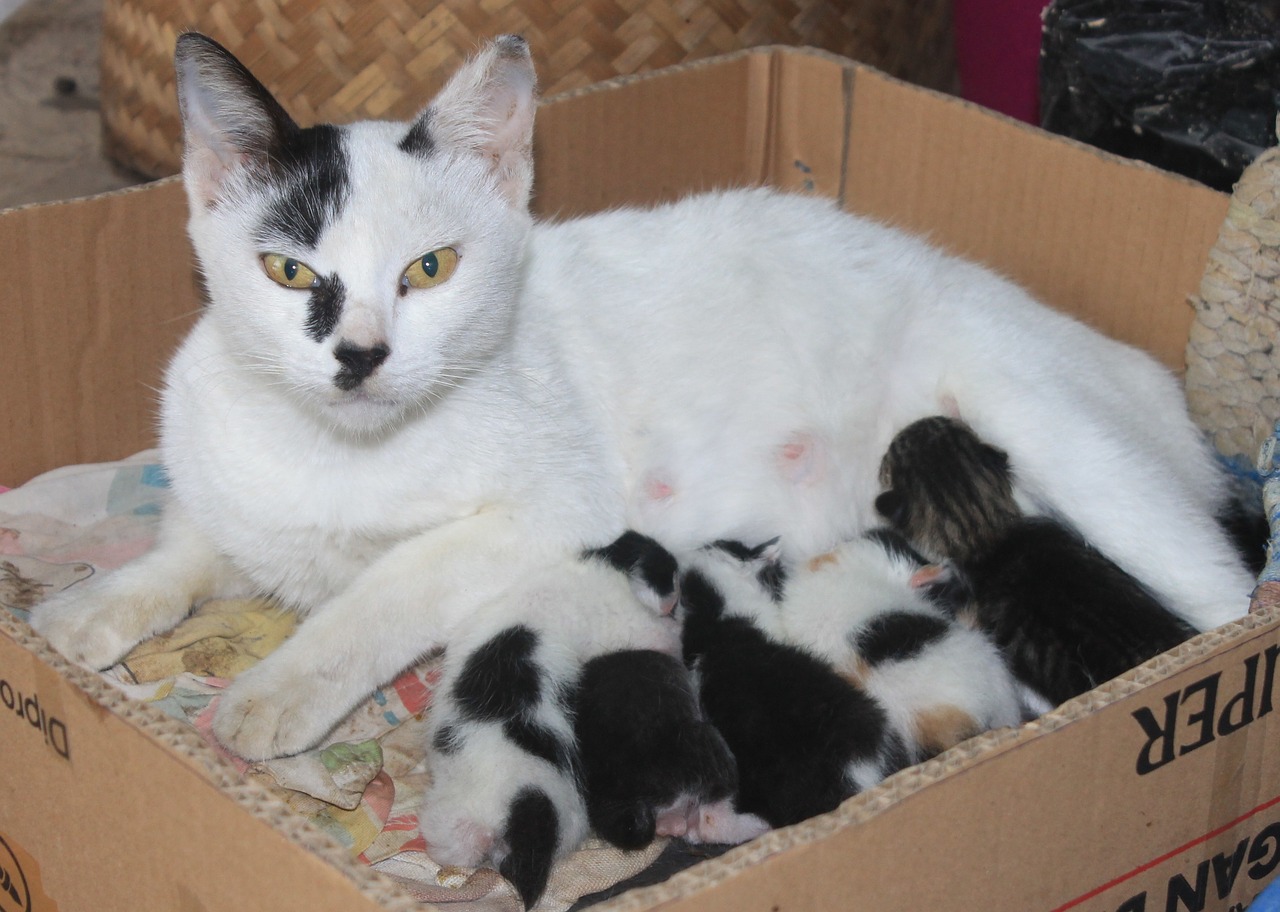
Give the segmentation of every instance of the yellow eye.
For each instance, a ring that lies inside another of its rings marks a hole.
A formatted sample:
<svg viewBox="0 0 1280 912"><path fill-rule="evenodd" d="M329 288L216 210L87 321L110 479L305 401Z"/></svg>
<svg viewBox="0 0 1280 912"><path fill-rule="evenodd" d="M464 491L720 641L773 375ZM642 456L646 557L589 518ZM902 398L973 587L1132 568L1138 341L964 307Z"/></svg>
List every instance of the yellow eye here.
<svg viewBox="0 0 1280 912"><path fill-rule="evenodd" d="M310 288L319 284L318 277L308 266L297 260L280 254L268 253L260 257L264 270L271 279L282 286L298 289Z"/></svg>
<svg viewBox="0 0 1280 912"><path fill-rule="evenodd" d="M457 267L459 256L452 247L443 247L427 253L410 263L401 279L401 288L428 288L441 284L451 276Z"/></svg>

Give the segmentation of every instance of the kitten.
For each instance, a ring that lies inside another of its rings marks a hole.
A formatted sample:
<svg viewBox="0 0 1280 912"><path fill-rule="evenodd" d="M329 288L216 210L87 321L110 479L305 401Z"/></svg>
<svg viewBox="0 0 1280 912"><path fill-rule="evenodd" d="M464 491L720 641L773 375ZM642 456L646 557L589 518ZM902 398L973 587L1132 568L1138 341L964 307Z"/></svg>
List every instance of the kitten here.
<svg viewBox="0 0 1280 912"><path fill-rule="evenodd" d="M255 760L311 747L365 696L427 651L452 643L490 603L520 600L523 579L547 566L571 566L582 550L632 527L681 551L720 538L759 541L777 533L792 556L815 554L874 525L878 462L895 430L930 412L941 384L953 390L982 434L1012 455L1029 498L1061 514L1198 628L1243 615L1253 582L1212 519L1223 484L1171 374L1153 360L1039 304L1016 286L900 232L840 211L832 201L753 188L705 194L646 210L622 209L550 224L530 217L535 78L526 43L509 35L484 46L413 122L299 126L236 58L208 38L189 32L177 40L176 63L190 232L209 302L167 369L161 399L160 442L172 492L155 548L134 563L37 605L31 622L69 659L101 669L211 596L265 593L308 616L286 644L230 684L212 726L229 750Z"/></svg>
<svg viewBox="0 0 1280 912"><path fill-rule="evenodd" d="M931 566L896 532L881 528L844 543L789 572L779 598L784 637L824 658L882 704L897 729L905 732L910 762L919 762L989 729L1016 725L1029 715L1014 679L995 644L985 634L957 622L953 617L958 593L948 575Z"/></svg>
<svg viewBox="0 0 1280 912"><path fill-rule="evenodd" d="M726 815L728 802L737 789L736 762L726 742L704 716L690 672L678 658L651 650L628 650L608 653L588 660L579 679L575 709L575 727L583 770L589 821L595 834L623 850L641 849L659 835L686 837L700 841L741 842L760 834L766 827L749 826L735 833L721 827L712 840L710 828L703 835L701 820Z"/></svg>
<svg viewBox="0 0 1280 912"><path fill-rule="evenodd" d="M528 579L519 599L501 599L477 613L468 628L446 650L442 680L429 722L429 767L433 777L420 810L420 826L430 856L438 863L472 867L490 863L515 886L527 908L535 904L545 889L554 861L578 847L598 813L599 801L589 790L598 777L599 756L590 738L579 748L582 683L610 656L639 654L677 661L678 633L675 622L651 607L674 602L675 562L657 543L629 532L605 548L587 551L572 566L552 566ZM687 770L669 762L666 771L694 782L703 771L691 766L705 758L690 751ZM716 773L727 760L730 775L733 761L725 752L707 761ZM599 695L592 696L587 705L599 705Z"/></svg>
<svg viewBox="0 0 1280 912"><path fill-rule="evenodd" d="M883 459L882 478L888 489L877 499L877 508L929 557L952 560L973 593L967 611L978 626L991 632L1019 678L1055 706L1185 641L1197 631L1173 613L1147 588L1064 523L1046 516L1024 516L1015 499L1015 473L1005 452L984 442L961 420L938 416L915 421L896 436Z"/></svg>
<svg viewBox="0 0 1280 912"><path fill-rule="evenodd" d="M785 826L834 809L843 801L910 762L905 743L881 705L861 688L842 677L810 651L780 640L781 617L772 592L780 579L774 543L750 549L740 543L722 542L690 555L682 576L678 613L683 624L682 640L685 660L694 670L706 718L721 732L738 763L738 790L730 806L737 826ZM713 812L699 821L697 837L710 841L724 822Z"/></svg>

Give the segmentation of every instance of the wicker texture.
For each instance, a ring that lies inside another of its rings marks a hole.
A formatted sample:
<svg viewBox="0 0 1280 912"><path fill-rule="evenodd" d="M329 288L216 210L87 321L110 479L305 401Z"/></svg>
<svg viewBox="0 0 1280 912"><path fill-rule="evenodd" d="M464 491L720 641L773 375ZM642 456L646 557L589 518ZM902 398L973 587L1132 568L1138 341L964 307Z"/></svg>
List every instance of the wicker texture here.
<svg viewBox="0 0 1280 912"><path fill-rule="evenodd" d="M299 123L342 122L367 118L404 119L415 114L456 67L484 38L507 32L520 33L530 41L545 96L610 78L764 44L810 45L868 62L905 79L935 88L950 88L955 78L949 0L849 0L839 4L825 0L487 0L219 0L210 4L183 0L105 0L102 55L102 110L107 149L118 162L153 178L176 172L180 166L180 131L171 60L177 35L192 28L210 35L236 54L277 96Z"/></svg>
<svg viewBox="0 0 1280 912"><path fill-rule="evenodd" d="M1246 169L1233 192L1227 216L1210 257L1198 296L1191 299L1196 312L1187 347L1186 389L1191 412L1198 424L1211 434L1217 448L1226 456L1243 456L1251 463L1280 418L1280 312L1280 147L1272 147Z"/></svg>

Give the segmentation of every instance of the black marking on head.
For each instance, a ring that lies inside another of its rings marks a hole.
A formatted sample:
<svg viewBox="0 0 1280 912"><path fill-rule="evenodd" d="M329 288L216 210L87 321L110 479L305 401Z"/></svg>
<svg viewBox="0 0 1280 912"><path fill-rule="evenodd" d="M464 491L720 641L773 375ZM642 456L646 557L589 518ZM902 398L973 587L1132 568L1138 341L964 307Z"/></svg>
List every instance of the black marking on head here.
<svg viewBox="0 0 1280 912"><path fill-rule="evenodd" d="M344 391L350 391L361 385L386 359L390 354L390 349L384 344L377 344L369 348L362 348L343 341L335 349L334 356L343 365L334 378L334 384Z"/></svg>
<svg viewBox="0 0 1280 912"><path fill-rule="evenodd" d="M766 548L775 543L776 539L754 546L748 546L744 542L736 540L719 539L712 542L708 547L723 551L736 559L745 563L759 558Z"/></svg>
<svg viewBox="0 0 1280 912"><path fill-rule="evenodd" d="M764 554L780 540L776 537L755 546L749 546L740 541L722 539L714 541L708 547L723 551L743 563L748 563L764 560L756 575L757 582L769 595L774 602L781 602L784 594L787 575L786 569L778 559L763 560Z"/></svg>
<svg viewBox="0 0 1280 912"><path fill-rule="evenodd" d="M455 753L463 747L464 737L455 725L444 724L434 734L432 740L432 746L435 751L443 755L450 755Z"/></svg>
<svg viewBox="0 0 1280 912"><path fill-rule="evenodd" d="M517 625L501 631L468 656L461 673L452 686L452 694L464 718L481 721L503 721L513 719L536 708L541 692L541 670L532 656L538 643L538 635L528 627Z"/></svg>
<svg viewBox="0 0 1280 912"><path fill-rule="evenodd" d="M325 124L285 132L271 160L269 184L283 187L272 201L258 229L258 240L266 246L284 239L308 250L315 247L326 225L342 211L350 192L349 165L340 128Z"/></svg>
<svg viewBox="0 0 1280 912"><path fill-rule="evenodd" d="M583 555L588 558L600 558L614 568L641 583L660 597L673 595L678 565L674 556L655 540L633 530L628 530L607 546L586 551Z"/></svg>
<svg viewBox="0 0 1280 912"><path fill-rule="evenodd" d="M911 612L894 611L877 616L864 628L855 635L855 647L864 660L872 667L888 661L902 661L915 657L933 643L943 638L949 630L949 624L944 619L930 615Z"/></svg>
<svg viewBox="0 0 1280 912"><path fill-rule="evenodd" d="M431 109L427 109L413 122L408 131L398 144L398 148L405 153L424 158L430 157L435 151L436 144L430 130Z"/></svg>
<svg viewBox="0 0 1280 912"><path fill-rule="evenodd" d="M311 289L307 307L307 317L304 328L308 336L317 342L321 342L333 333L339 321L345 299L346 290L344 285L337 275L331 276L317 276L318 284Z"/></svg>
<svg viewBox="0 0 1280 912"><path fill-rule="evenodd" d="M540 789L526 787L517 794L510 807L504 829L505 840L511 849L499 866L499 873L515 887L526 909L535 905L545 890L559 843L559 816L551 799Z"/></svg>
<svg viewBox="0 0 1280 912"><path fill-rule="evenodd" d="M709 579L698 570L692 569L682 574L680 588L680 604L689 615L717 618L722 614L725 608L725 601L723 596Z"/></svg>
<svg viewBox="0 0 1280 912"><path fill-rule="evenodd" d="M758 582L769 594L772 601L779 603L783 600L787 577L787 570L779 560L766 561L757 573L756 577Z"/></svg>

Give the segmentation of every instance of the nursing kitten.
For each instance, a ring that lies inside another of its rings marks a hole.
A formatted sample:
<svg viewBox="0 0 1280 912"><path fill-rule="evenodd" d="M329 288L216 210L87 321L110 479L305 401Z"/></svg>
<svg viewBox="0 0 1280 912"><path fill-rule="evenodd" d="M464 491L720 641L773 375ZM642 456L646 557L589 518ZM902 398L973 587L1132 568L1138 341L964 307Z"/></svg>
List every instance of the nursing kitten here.
<svg viewBox="0 0 1280 912"><path fill-rule="evenodd" d="M685 661L694 671L704 712L728 744L738 764L738 790L732 801L734 826L785 826L834 809L845 799L873 785L911 761L903 736L878 702L808 650L780 640L781 612L772 595L779 582L777 548L771 543L754 548L731 542L722 542L688 556L681 579L679 608ZM710 835L726 824L711 813L698 823L696 839L719 841Z"/></svg>
<svg viewBox="0 0 1280 912"><path fill-rule="evenodd" d="M535 76L525 42L501 36L462 67L414 122L301 127L237 60L210 39L191 32L178 38L176 60L190 234L210 300L168 368L161 397L160 441L171 490L155 548L128 566L37 605L31 623L69 659L101 669L211 596L265 593L308 616L287 643L229 685L212 725L230 751L256 760L313 746L366 695L426 652L453 642L490 603L520 600L523 580L547 566L572 567L582 549L633 528L680 550L723 537L756 542L778 533L790 554L812 555L873 525L878 463L895 430L932 411L939 386L952 390L982 435L1011 454L1028 498L1062 515L1196 627L1211 627L1245 613L1252 580L1213 521L1224 486L1171 374L1151 359L1039 304L1017 286L903 233L841 211L829 200L757 189L704 194L650 209L621 209L550 224L530 217Z"/></svg>
<svg viewBox="0 0 1280 912"><path fill-rule="evenodd" d="M948 575L931 566L898 534L888 529L877 529L842 544L786 574L786 585L778 594L784 637L820 656L862 687L883 706L897 729L905 732L911 763L922 761L988 729L1017 725L1028 715L1016 682L997 647L986 635L954 620L956 592Z"/></svg>
<svg viewBox="0 0 1280 912"><path fill-rule="evenodd" d="M599 759L589 738L582 753L575 724L584 679L610 655L662 655L677 665L678 631L674 621L645 605L674 604L675 561L655 543L630 532L606 548L588 551L572 565L552 567L528 579L518 598L500 599L478 611L467 628L446 649L441 685L429 720L429 768L432 778L418 818L429 856L438 863L471 867L490 863L515 886L527 908L535 904L545 889L553 862L578 847L598 813L599 797L583 790L595 784ZM690 750L683 761L667 763L668 777L681 775L690 783L707 780L712 788L729 789L714 778L733 763L725 750L709 759ZM645 604L636 601L636 590L641 590Z"/></svg>
<svg viewBox="0 0 1280 912"><path fill-rule="evenodd" d="M877 500L877 508L929 557L953 561L972 594L964 612L996 639L1018 677L1054 705L1064 702L1185 641L1197 631L1167 609L1148 588L1099 551L1067 524L1051 517L1023 515L1014 496L1015 468L1005 452L984 442L961 420L939 416L919 420L900 432L888 448L881 469L886 490ZM1129 497L1117 507L1124 508L1133 502Z"/></svg>

